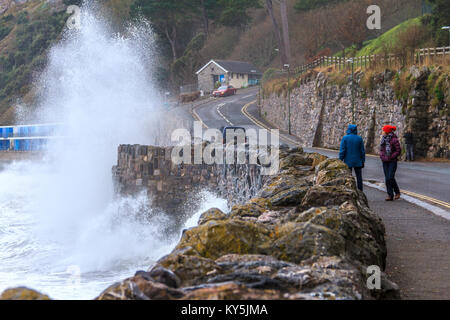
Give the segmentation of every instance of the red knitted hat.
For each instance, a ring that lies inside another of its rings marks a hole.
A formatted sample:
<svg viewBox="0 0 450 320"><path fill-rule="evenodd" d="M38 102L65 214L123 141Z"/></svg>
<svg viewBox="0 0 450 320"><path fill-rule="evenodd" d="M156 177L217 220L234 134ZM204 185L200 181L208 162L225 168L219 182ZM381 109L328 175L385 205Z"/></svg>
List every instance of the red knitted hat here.
<svg viewBox="0 0 450 320"><path fill-rule="evenodd" d="M394 126L389 125L385 125L382 130L387 133L389 133L395 131L396 131L396 127Z"/></svg>

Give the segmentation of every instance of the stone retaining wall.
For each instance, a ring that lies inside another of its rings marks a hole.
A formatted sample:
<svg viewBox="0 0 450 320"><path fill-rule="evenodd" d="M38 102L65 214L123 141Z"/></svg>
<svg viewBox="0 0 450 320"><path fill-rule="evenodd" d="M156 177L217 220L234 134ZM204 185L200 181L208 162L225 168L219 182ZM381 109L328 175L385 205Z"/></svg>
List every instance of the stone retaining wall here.
<svg viewBox="0 0 450 320"><path fill-rule="evenodd" d="M173 147L162 147L135 145L121 145L118 149L118 160L117 165L113 167L113 173L116 189L119 193L130 194L135 194L141 191L146 191L153 201L152 205L170 214L178 214L185 211L188 203L194 205L200 189L207 189L217 193L226 198L230 205L244 202L256 194L262 186L266 178L260 174L261 166L254 164L225 165L187 164L174 165L171 159ZM197 146L191 145L191 159L194 159L194 150Z"/></svg>
<svg viewBox="0 0 450 320"><path fill-rule="evenodd" d="M450 158L448 138L450 134L450 125L447 105L433 106L427 93L426 82L431 72L426 68L420 69L414 67L409 70L412 78L410 91L406 101L396 99L395 91L392 84L393 78L397 76L395 72L388 71L375 75L373 81L375 87L371 90L367 90L361 87L360 82L364 75L361 71L355 74L355 118L359 133L364 139L367 151L373 153L378 153L382 126L389 124L397 126L397 134L401 139L406 127L410 125L416 139L416 152L418 156L431 158L436 157ZM291 129L293 134L300 138L303 146L338 149L342 138L348 126L352 121L351 75L347 80L346 84L339 86L332 83L324 73L313 73L298 87L293 89L291 93ZM278 95L274 93L264 98L261 110L261 114L270 122L284 130L288 130L288 111L287 98L285 94Z"/></svg>

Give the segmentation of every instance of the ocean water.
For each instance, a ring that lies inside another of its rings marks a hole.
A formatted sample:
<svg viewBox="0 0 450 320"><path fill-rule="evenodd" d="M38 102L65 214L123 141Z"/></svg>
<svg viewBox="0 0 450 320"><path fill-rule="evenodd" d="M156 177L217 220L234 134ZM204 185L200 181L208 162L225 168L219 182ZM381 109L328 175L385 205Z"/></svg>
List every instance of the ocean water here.
<svg viewBox="0 0 450 320"><path fill-rule="evenodd" d="M34 118L36 123L61 123L60 139L52 140L42 162L21 161L0 165L0 292L9 287L27 286L47 294L56 299L92 299L112 283L133 275L137 269L146 269L160 257L170 251L179 239L179 234L165 235L160 231L172 222L164 213L152 214L151 205L146 196L138 195L133 198L121 198L114 194L111 169L117 160L117 148L119 144L154 144L157 139L157 124L165 121L160 108L162 104L160 92L154 83L153 76L158 57L153 33L147 22L142 21L128 27L120 34L114 33L105 20L96 13L95 4L91 3L81 8L81 28L77 30L66 30L61 40L50 49L47 69L33 84L38 89L39 106L35 115L26 114L26 118ZM201 212L213 206L226 211L226 202L204 192L202 207L187 223L186 227L195 225ZM18 108L18 118L25 115L28 108Z"/></svg>
<svg viewBox="0 0 450 320"><path fill-rule="evenodd" d="M22 161L4 165L0 170L0 292L9 287L26 286L47 294L54 299L91 299L96 297L107 287L115 282L131 276L138 270L147 270L157 259L171 251L180 238L180 233L162 237L161 231L171 220L163 214L156 215L149 219L144 219L142 213L152 207L146 195L133 198L113 198L104 208L80 219L76 217L69 223L63 219L49 225L39 206L42 187L48 181L53 181L55 173L51 163L41 163ZM202 207L187 220L185 229L195 226L201 213L212 207L217 207L226 212L227 206L225 199L217 198L208 192L202 192ZM61 207L60 215L65 218L64 212L65 208ZM50 231L49 227L62 229Z"/></svg>

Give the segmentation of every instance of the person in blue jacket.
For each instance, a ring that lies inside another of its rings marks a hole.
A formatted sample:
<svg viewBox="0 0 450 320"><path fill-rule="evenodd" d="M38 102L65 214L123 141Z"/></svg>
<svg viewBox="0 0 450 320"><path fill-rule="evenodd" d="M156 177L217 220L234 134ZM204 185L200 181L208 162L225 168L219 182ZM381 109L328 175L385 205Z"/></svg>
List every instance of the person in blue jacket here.
<svg viewBox="0 0 450 320"><path fill-rule="evenodd" d="M362 172L362 168L364 168L365 158L365 152L364 143L362 137L357 134L357 126L353 124L349 124L347 131L347 135L344 136L341 141L340 148L339 159L345 162L349 168L354 170L356 176L358 189L363 190Z"/></svg>

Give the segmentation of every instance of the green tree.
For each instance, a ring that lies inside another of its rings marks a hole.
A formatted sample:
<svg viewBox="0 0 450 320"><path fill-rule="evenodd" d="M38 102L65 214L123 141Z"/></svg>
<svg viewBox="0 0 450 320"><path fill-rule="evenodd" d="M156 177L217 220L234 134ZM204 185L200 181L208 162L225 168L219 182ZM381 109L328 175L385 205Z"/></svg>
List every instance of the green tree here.
<svg viewBox="0 0 450 320"><path fill-rule="evenodd" d="M180 37L180 31L192 20L193 6L186 0L138 0L131 6L131 14L135 17L142 15L149 19L156 32L166 38L170 45L172 56L172 61L176 61L178 56Z"/></svg>
<svg viewBox="0 0 450 320"><path fill-rule="evenodd" d="M246 25L250 23L251 19L248 12L252 8L260 8L261 6L258 0L219 0L218 6L221 6L222 10L217 22L222 25L226 26L235 27L241 27Z"/></svg>
<svg viewBox="0 0 450 320"><path fill-rule="evenodd" d="M346 0L297 0L294 6L296 10L301 11L307 11L333 4L344 1L348 1Z"/></svg>
<svg viewBox="0 0 450 320"><path fill-rule="evenodd" d="M449 43L449 30L442 30L442 26L450 26L450 1L446 0L430 0L427 2L432 3L433 7L431 16L426 16L423 21L424 23L431 26L433 30L436 45L440 46L442 45L446 46L450 45Z"/></svg>
<svg viewBox="0 0 450 320"><path fill-rule="evenodd" d="M196 6L201 17L202 22L205 35L209 37L209 33L210 21L213 20L217 20L220 16L220 14L222 7L220 0L196 0L196 2L195 6Z"/></svg>

